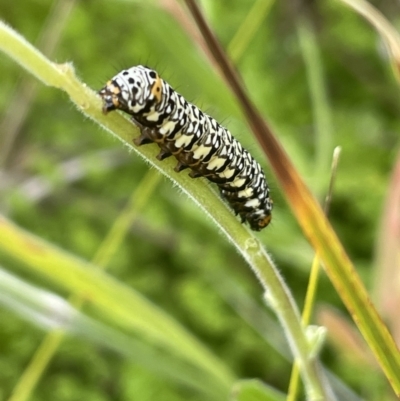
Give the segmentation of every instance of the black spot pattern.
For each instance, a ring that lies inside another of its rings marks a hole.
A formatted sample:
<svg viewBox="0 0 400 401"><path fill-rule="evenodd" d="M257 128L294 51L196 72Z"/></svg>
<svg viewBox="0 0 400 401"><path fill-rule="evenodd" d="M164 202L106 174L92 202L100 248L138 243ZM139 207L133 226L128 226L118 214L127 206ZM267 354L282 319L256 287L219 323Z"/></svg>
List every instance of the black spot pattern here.
<svg viewBox="0 0 400 401"><path fill-rule="evenodd" d="M131 115L132 121L141 128L141 136L133 141L138 145L155 142L162 149L157 157L161 160L172 155L179 161L175 168L178 172L186 168L191 168L191 178L204 177L218 185L222 196L227 200L237 215L240 215L242 222L248 222L252 230L260 231L270 223L273 204L269 194L269 188L262 168L231 134L228 130L172 89L170 85L160 78L155 71L143 66L136 66L121 72L111 79L99 93L103 100L103 112L119 109Z"/></svg>

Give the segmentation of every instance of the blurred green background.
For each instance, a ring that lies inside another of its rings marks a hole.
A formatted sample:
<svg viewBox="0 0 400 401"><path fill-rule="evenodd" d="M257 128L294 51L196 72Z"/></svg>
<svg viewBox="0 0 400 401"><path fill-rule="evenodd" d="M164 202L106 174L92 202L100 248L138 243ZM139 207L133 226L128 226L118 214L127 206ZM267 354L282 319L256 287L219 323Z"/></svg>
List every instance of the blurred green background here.
<svg viewBox="0 0 400 401"><path fill-rule="evenodd" d="M398 150L399 114L399 94L382 44L369 24L338 2L287 2L275 2L236 63L252 98L273 127L300 172L318 199L323 200L328 187L333 147L342 147L330 215L330 220L371 293L375 293L381 272L375 258L380 231L384 204ZM233 370L239 378L258 378L286 393L292 365L287 346L273 315L263 305L261 288L245 263L200 210L163 178L131 227L129 234L110 263L109 273L146 296L193 333ZM17 128L11 125L21 117L21 105L29 95L25 91L17 101L13 100L21 85L30 86L35 79L2 54L0 66L0 192L0 212L33 233L89 261L134 190L147 176L150 167L77 111L64 93L38 84L25 117ZM154 67L179 93L225 124L265 168L275 205L273 223L258 235L279 267L301 308L304 297L313 253L286 204L262 154L229 90L196 41L196 28L174 1L84 1L76 1L64 23L60 15L54 27L62 31L50 59L60 63L72 61L79 77L95 91L120 70L140 63ZM204 399L200 394L157 375L120 354L76 336L66 339L39 384L32 400L191 400ZM392 399L386 380L361 358L345 338L351 331L326 304L346 313L330 283L322 273L318 294L319 318L333 319L335 342L328 341L320 357L326 366L365 399ZM0 399L7 399L44 335L44 331L4 307L0 311ZM48 0L36 1L19 0L18 6L11 2L0 3L0 17L31 42L37 43L56 4ZM254 3L235 0L201 1L208 20L226 49ZM313 60L323 73L324 85L319 88L326 97L327 124L323 133L316 130L316 106L312 99L313 66L306 59L305 48L313 38L317 45ZM1 256L0 262L13 274L41 287L68 296L48 282L30 274L11 259ZM395 22L399 15L398 6L382 0L377 6ZM308 37L301 29L305 20L313 28Z"/></svg>

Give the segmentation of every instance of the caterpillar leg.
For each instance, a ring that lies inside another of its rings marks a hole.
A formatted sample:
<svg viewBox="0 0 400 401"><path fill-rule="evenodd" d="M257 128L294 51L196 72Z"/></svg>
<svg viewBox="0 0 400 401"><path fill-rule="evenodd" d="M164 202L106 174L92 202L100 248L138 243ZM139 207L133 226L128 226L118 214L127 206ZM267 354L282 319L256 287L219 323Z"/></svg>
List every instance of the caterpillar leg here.
<svg viewBox="0 0 400 401"><path fill-rule="evenodd" d="M140 146L151 143L155 142L154 141L153 136L154 138L154 129L151 129L147 127L144 127L136 123L136 120L135 123L139 126L140 130L141 133L139 137L135 138L134 139L133 141L135 145Z"/></svg>
<svg viewBox="0 0 400 401"><path fill-rule="evenodd" d="M162 142L160 142L159 137L160 136L156 128L145 127L140 124L132 118L132 120L140 129L141 135L133 140L135 145L139 146L156 142L161 148L159 154L155 157L161 161L173 155L170 150L166 147L164 147ZM179 172L188 166L179 163L175 168L175 171Z"/></svg>
<svg viewBox="0 0 400 401"><path fill-rule="evenodd" d="M147 137L142 135L138 136L140 137L134 138L134 140L133 141L135 145L140 146L147 144L154 142L153 141Z"/></svg>
<svg viewBox="0 0 400 401"><path fill-rule="evenodd" d="M161 149L159 153L156 157L157 159L161 161L173 155L172 154L170 151L169 151L162 148Z"/></svg>
<svg viewBox="0 0 400 401"><path fill-rule="evenodd" d="M189 167L185 164L179 161L178 162L176 166L175 165L174 171L178 172L178 173L187 168Z"/></svg>
<svg viewBox="0 0 400 401"><path fill-rule="evenodd" d="M189 173L189 177L194 178L198 178L203 176L203 174L197 171L193 170Z"/></svg>

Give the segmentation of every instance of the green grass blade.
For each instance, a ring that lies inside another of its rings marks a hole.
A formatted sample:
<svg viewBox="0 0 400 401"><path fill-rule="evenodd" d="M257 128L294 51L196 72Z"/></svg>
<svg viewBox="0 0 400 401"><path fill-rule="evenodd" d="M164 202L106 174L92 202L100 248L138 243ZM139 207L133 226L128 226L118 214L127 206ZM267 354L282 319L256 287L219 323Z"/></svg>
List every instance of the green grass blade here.
<svg viewBox="0 0 400 401"><path fill-rule="evenodd" d="M239 223L225 204L216 196L213 189L200 180L194 180L183 174L178 175L172 172L172 160L160 162L156 158L156 148L151 146L138 149L132 147L131 142L132 134L139 131L127 119L117 113L105 117L101 111L101 102L98 96L81 83L76 77L71 64L56 65L48 60L18 34L5 25L0 23L0 48L45 83L62 89L67 92L71 99L83 112L133 149L180 187L192 200L200 206L234 245L254 271L268 297L269 304L277 314L284 329L293 353L299 361L308 393L317 400L327 391L317 363L309 354L309 345L305 331L300 322L300 315L288 289L279 273L261 244L248 229ZM163 330L161 322L168 326L165 315L160 321L144 322L145 316L137 317L126 315L127 310L116 304L111 297L125 298L124 303L133 295L125 288L119 292L115 282L107 278L103 277L93 282L109 292L110 302L105 304L99 299L103 311L112 312L109 308L113 304L121 314L119 318L126 319L138 330L150 331L152 336L160 335L159 329ZM76 289L84 293L88 290L86 280L93 280L93 276L89 277L83 273L88 270L80 269L71 274L65 271L66 255L59 260L60 254L52 251L42 260L29 255L25 261L43 274L51 274L52 268L57 270L51 275L59 284L63 275L73 282ZM187 348L180 343L180 335L165 337L165 332L158 340L167 343L176 350L184 355L190 350L195 360L216 373L225 385L233 379L225 373L219 374L219 370L210 365L211 356L206 352L209 357L203 360L201 351L197 352L188 344ZM155 313L152 306L135 294L135 303L146 305L147 312ZM10 224L2 225L3 234L10 230ZM18 248L8 249L18 259ZM68 267L76 266L76 261L68 260ZM41 243L39 247L43 250L50 248ZM0 234L0 241L7 239ZM107 280L107 286L103 285Z"/></svg>
<svg viewBox="0 0 400 401"><path fill-rule="evenodd" d="M69 291L81 295L89 306L95 309L112 322L130 331L138 334L184 359L189 363L208 373L214 384L222 392L227 392L233 380L233 376L223 364L189 333L175 321L139 294L99 270L94 266L71 255L20 229L2 217L0 223L0 251L4 252L29 266L31 272L40 274L51 280L59 286Z"/></svg>
<svg viewBox="0 0 400 401"><path fill-rule="evenodd" d="M12 275L0 267L0 303L32 323L41 328L52 330L40 345L26 370L25 370L13 391L9 401L18 401L27 399L32 395L32 391L46 367L49 363L66 335L75 335L117 352L123 356L165 378L183 384L197 390L212 399L220 399L213 386L208 386L209 378L203 376L202 372L169 354L160 352L152 346L121 332L114 328L105 325L87 316L70 306L68 302L56 294L35 287Z"/></svg>

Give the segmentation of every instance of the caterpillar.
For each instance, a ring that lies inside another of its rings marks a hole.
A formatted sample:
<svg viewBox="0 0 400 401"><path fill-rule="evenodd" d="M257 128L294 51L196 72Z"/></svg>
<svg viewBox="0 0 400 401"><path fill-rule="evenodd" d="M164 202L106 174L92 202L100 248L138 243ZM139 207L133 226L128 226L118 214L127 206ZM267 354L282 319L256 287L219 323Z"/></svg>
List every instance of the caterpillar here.
<svg viewBox="0 0 400 401"><path fill-rule="evenodd" d="M99 92L103 102L103 114L118 109L130 115L132 120L140 129L141 135L133 141L137 146L155 142L161 149L156 158L162 160L173 155L178 161L174 171L179 172L186 168L192 169L189 176L193 178L204 177L217 185L223 198L230 204L236 215L240 216L242 223L247 222L252 230L259 231L270 223L273 204L265 175L260 165L240 144L229 131L178 93L152 69L139 65L122 71L112 78Z"/></svg>

